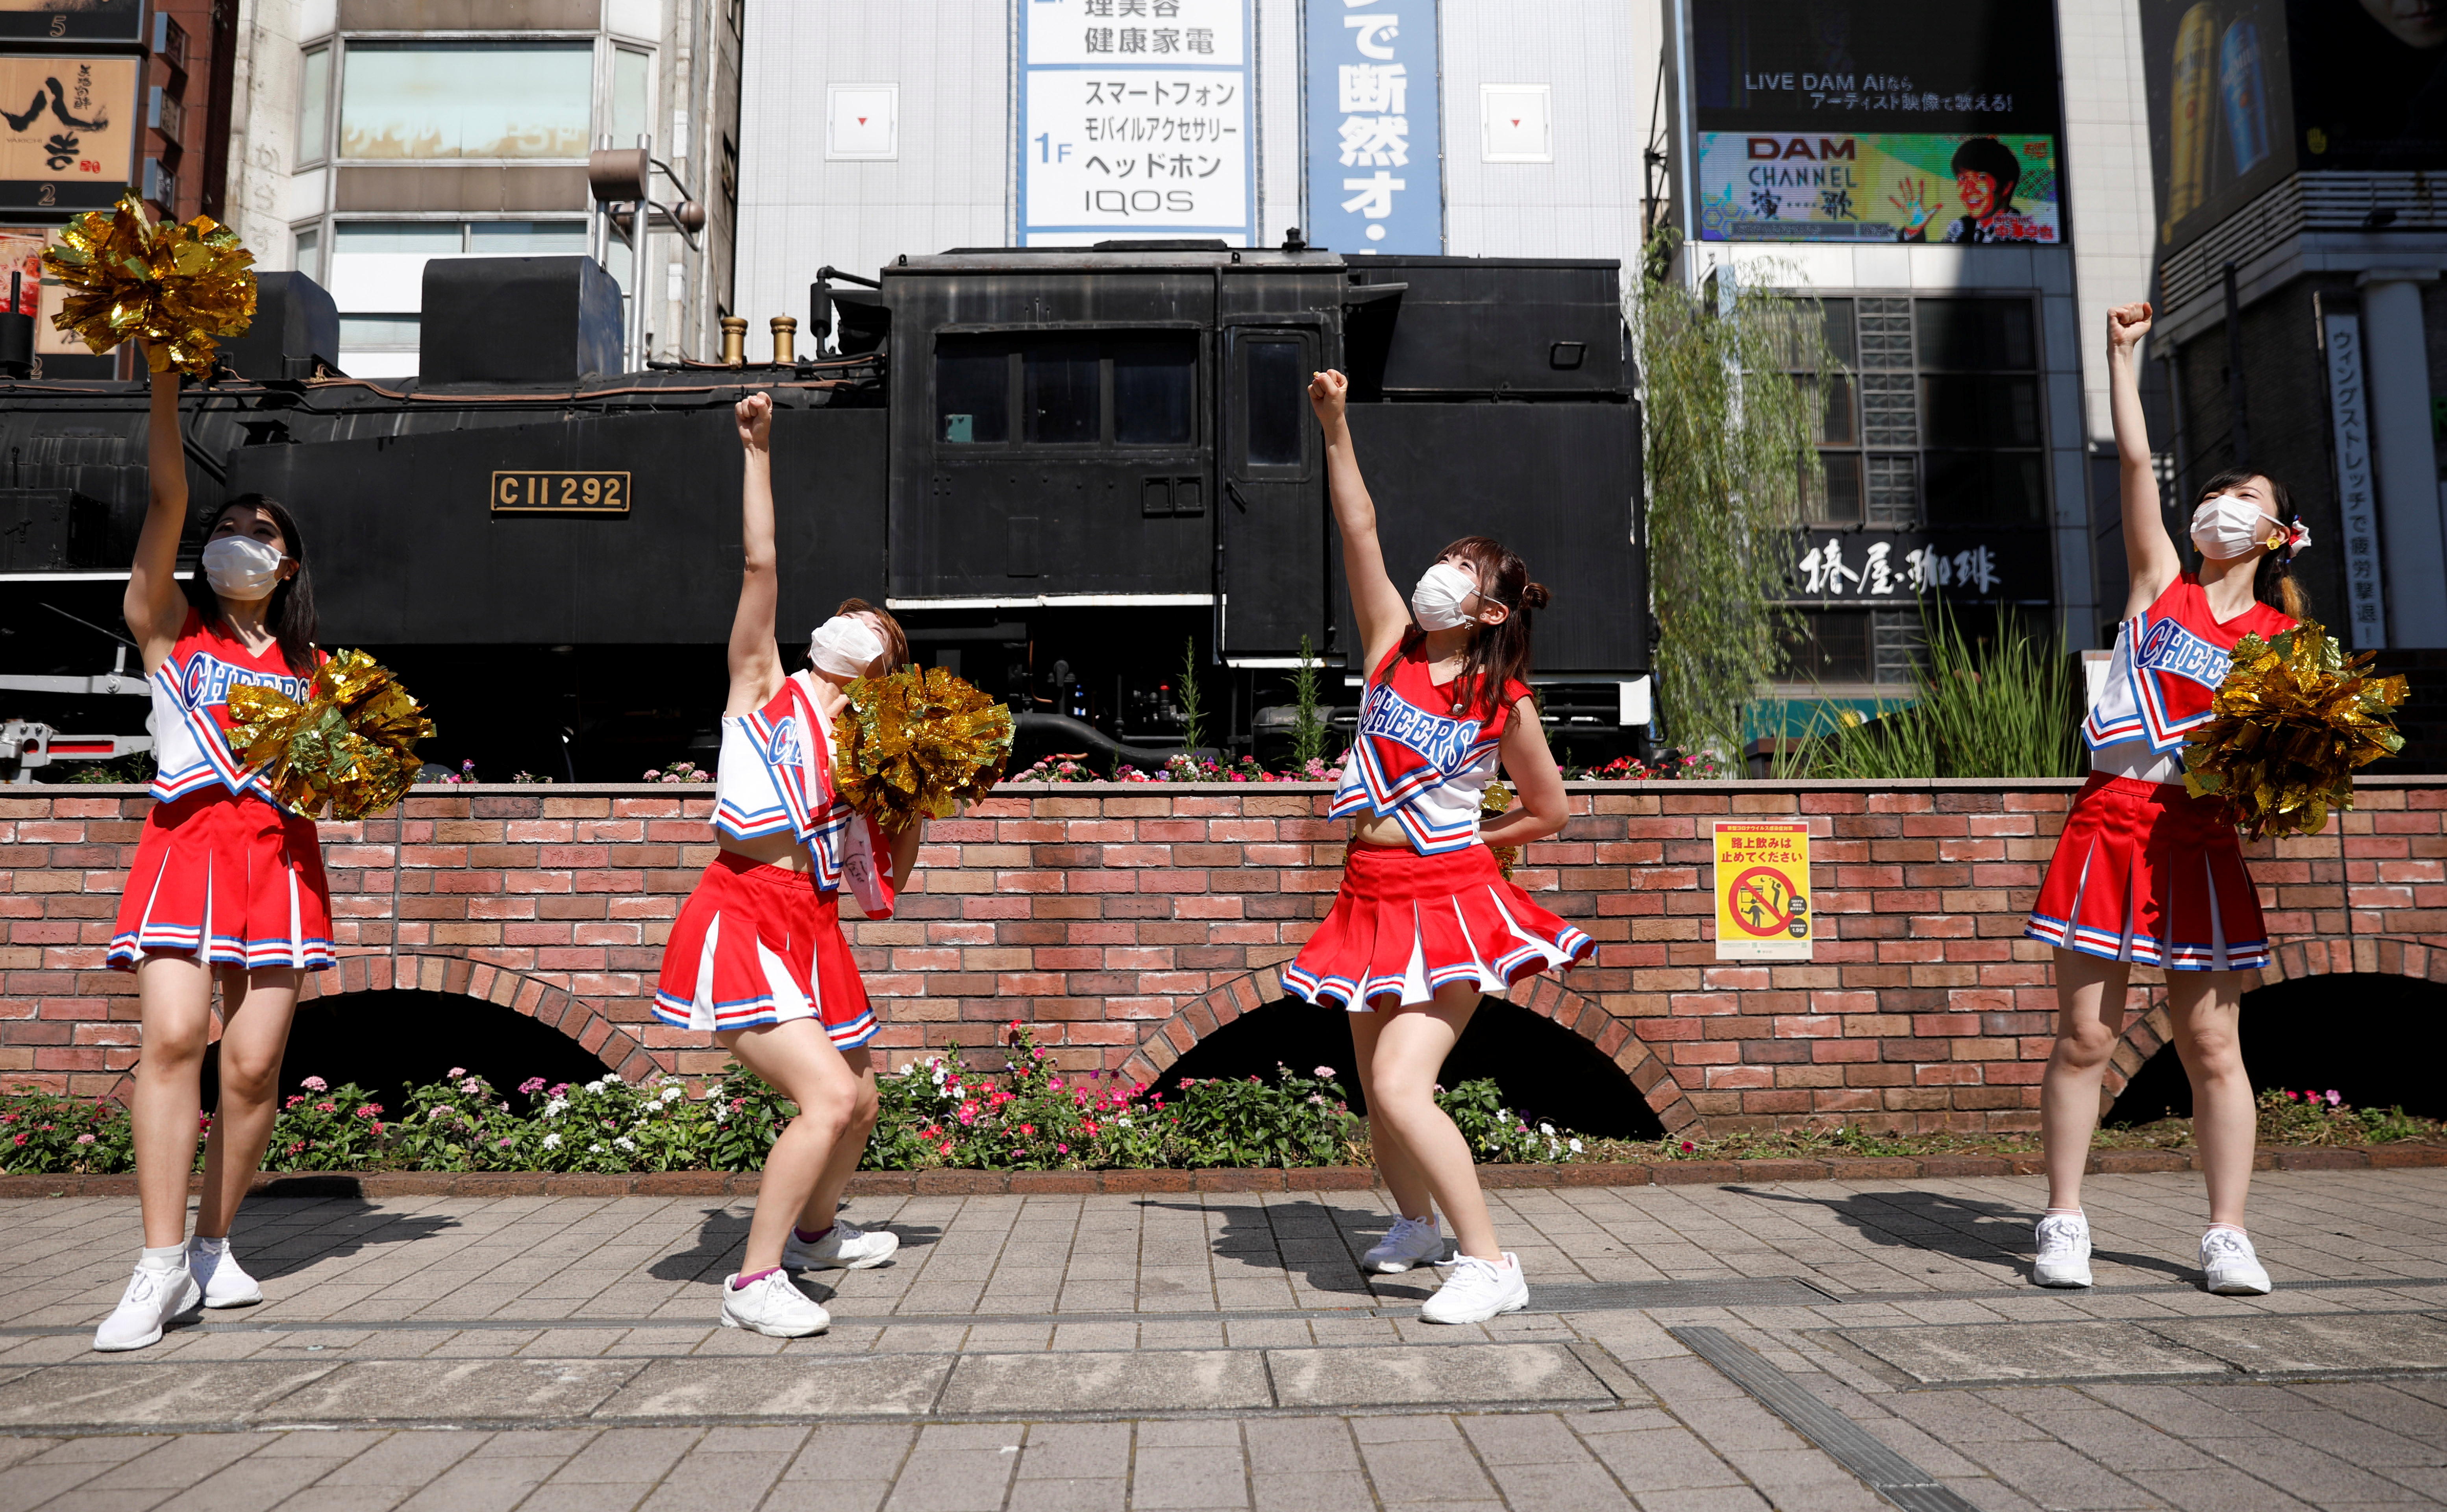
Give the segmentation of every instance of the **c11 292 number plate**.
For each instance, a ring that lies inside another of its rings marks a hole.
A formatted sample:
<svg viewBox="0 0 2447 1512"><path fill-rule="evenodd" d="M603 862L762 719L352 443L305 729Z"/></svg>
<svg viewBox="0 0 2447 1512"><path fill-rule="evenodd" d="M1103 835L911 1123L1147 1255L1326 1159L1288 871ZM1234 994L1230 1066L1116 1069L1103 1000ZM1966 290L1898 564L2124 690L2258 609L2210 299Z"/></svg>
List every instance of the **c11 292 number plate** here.
<svg viewBox="0 0 2447 1512"><path fill-rule="evenodd" d="M626 471L496 470L491 479L490 506L492 514L627 514L631 506L631 474Z"/></svg>

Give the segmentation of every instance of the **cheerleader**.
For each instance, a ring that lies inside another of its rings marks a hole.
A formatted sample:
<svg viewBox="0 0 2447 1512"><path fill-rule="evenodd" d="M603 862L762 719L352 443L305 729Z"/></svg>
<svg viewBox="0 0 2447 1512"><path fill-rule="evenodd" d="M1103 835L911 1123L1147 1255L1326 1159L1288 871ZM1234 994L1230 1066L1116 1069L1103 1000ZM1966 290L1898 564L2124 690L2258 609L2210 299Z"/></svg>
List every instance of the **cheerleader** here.
<svg viewBox="0 0 2447 1512"><path fill-rule="evenodd" d="M2072 806L2025 931L2054 947L2059 1023L2040 1092L2049 1205L2035 1226L2037 1285L2090 1287L2091 1233L2080 1204L2080 1184L2098 1112L2102 1069L2122 1030L2129 973L2135 962L2165 970L2175 1047L2192 1087L2194 1133L2207 1179L2210 1222L2198 1250L2208 1290L2228 1295L2264 1295L2272 1286L2243 1226L2257 1120L2237 1036L2241 995L2270 954L2262 911L2223 801L2191 797L2182 784L2184 734L2207 720L2234 646L2247 633L2268 639L2293 626L2305 611L2289 560L2309 540L2281 482L2247 468L2225 472L2203 486L2189 527L2202 563L2187 572L2163 522L2134 366L2153 311L2143 302L2112 310L2108 329L2113 419L2119 451L2124 537L2132 584L2104 689L2082 726L2094 770Z"/></svg>
<svg viewBox="0 0 2447 1512"><path fill-rule="evenodd" d="M153 374L148 436L149 500L123 606L151 685L156 770L149 811L117 916L106 964L135 974L141 1024L131 1116L144 1248L120 1304L99 1327L93 1348L107 1351L141 1349L160 1340L166 1321L195 1307L232 1308L261 1302L261 1292L229 1249L230 1223L266 1148L301 972L332 968L330 903L314 822L278 805L234 757L226 738L229 690L254 684L301 698L317 661L314 600L298 527L285 507L258 494L231 499L209 522L200 580L178 578L175 568L188 503L176 371ZM200 1119L200 1077L218 985L220 993L219 1101L206 1139L202 1188L192 1242L185 1236L188 1187Z"/></svg>
<svg viewBox="0 0 2447 1512"><path fill-rule="evenodd" d="M1400 1216L1362 1260L1369 1270L1390 1274L1443 1259L1438 1210L1452 1223L1458 1253L1449 1278L1421 1309L1427 1322L1473 1323L1527 1306L1527 1291L1517 1257L1500 1249L1477 1180L1470 1146L1432 1098L1438 1074L1484 995L1549 967L1569 967L1593 952L1593 940L1536 904L1501 874L1489 846L1524 844L1556 833L1565 821L1565 796L1528 688L1531 612L1549 602L1520 558L1488 537L1467 537L1443 550L1406 602L1388 576L1345 415L1347 378L1332 370L1315 375L1308 391L1327 445L1330 493L1368 677L1362 715L1329 813L1354 821L1342 883L1329 915L1284 972L1285 990L1310 1003L1340 1003L1348 1011L1376 1160ZM1479 802L1500 761L1522 800L1517 807L1481 827Z"/></svg>
<svg viewBox="0 0 2447 1512"><path fill-rule="evenodd" d="M667 944L654 1011L666 1024L710 1034L734 1057L801 1108L768 1155L742 1269L724 1284L720 1323L783 1338L814 1334L830 1326L827 1312L794 1286L787 1269L874 1267L894 1256L898 1236L840 1222L835 1208L878 1117L875 1072L866 1045L878 1028L839 923L838 892L846 881L871 917L890 914L894 885L914 864L923 824L887 836L838 796L830 776L830 728L846 707L845 684L907 661L906 638L891 615L853 598L811 635L808 669L787 674L775 642L777 575L769 444L772 402L757 392L734 408L743 457L743 583L729 651L730 687L717 775L715 825L721 850L683 907Z"/></svg>

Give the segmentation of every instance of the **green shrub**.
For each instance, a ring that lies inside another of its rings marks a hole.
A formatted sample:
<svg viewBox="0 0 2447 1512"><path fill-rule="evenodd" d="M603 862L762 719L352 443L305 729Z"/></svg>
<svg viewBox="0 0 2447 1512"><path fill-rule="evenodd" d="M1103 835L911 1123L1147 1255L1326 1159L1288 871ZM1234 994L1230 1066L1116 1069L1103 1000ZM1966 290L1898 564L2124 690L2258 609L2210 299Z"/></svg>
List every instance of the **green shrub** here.
<svg viewBox="0 0 2447 1512"><path fill-rule="evenodd" d="M1926 656L1903 707L1806 742L1791 764L1795 775L1823 778L1883 779L2055 777L2080 775L2087 768L2077 735L2079 709L2073 665L2053 637L2034 638L2016 615L2002 615L1992 634L1970 636L1942 598L1923 612Z"/></svg>
<svg viewBox="0 0 2447 1512"><path fill-rule="evenodd" d="M133 1169L132 1134L127 1110L116 1102L66 1097L36 1089L25 1088L0 1093L0 1172L14 1174L116 1174Z"/></svg>
<svg viewBox="0 0 2447 1512"><path fill-rule="evenodd" d="M268 1171L338 1171L369 1168L380 1164L392 1129L383 1119L384 1106L372 1101L368 1090L351 1082L332 1088L319 1076L309 1076L300 1084L304 1090L286 1099L275 1117L263 1164Z"/></svg>

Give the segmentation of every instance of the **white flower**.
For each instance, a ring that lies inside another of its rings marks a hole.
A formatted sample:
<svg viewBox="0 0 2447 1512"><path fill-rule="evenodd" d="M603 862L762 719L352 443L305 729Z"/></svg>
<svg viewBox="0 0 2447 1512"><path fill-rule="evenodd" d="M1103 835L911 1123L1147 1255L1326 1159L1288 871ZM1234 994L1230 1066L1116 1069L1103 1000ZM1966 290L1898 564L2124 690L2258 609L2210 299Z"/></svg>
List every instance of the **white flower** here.
<svg viewBox="0 0 2447 1512"><path fill-rule="evenodd" d="M720 1125L726 1121L729 1108L728 1103L715 1102L711 1106L713 1121Z"/></svg>
<svg viewBox="0 0 2447 1512"><path fill-rule="evenodd" d="M601 1153L605 1151L605 1145L598 1142L589 1145L589 1153Z"/></svg>
<svg viewBox="0 0 2447 1512"><path fill-rule="evenodd" d="M541 1143L544 1149L557 1149L562 1143L562 1138L560 1134L556 1132L546 1134Z"/></svg>
<svg viewBox="0 0 2447 1512"><path fill-rule="evenodd" d="M636 1145L633 1140L624 1136L616 1139L613 1143L615 1146L625 1151L635 1151Z"/></svg>
<svg viewBox="0 0 2447 1512"><path fill-rule="evenodd" d="M585 1084L584 1090L590 1093L600 1093L604 1089L605 1082L602 1078Z"/></svg>
<svg viewBox="0 0 2447 1512"><path fill-rule="evenodd" d="M1334 1068L1321 1065L1314 1068L1313 1074L1317 1077L1322 1079L1330 1079L1335 1075Z"/></svg>
<svg viewBox="0 0 2447 1512"><path fill-rule="evenodd" d="M1581 1153L1584 1147L1581 1140L1575 1138L1568 1141L1568 1149L1575 1154Z"/></svg>
<svg viewBox="0 0 2447 1512"><path fill-rule="evenodd" d="M1539 1126L1539 1131L1551 1139L1558 1132L1550 1123L1542 1122Z"/></svg>
<svg viewBox="0 0 2447 1512"><path fill-rule="evenodd" d="M659 1100L663 1103L668 1104L682 1098L684 1094L684 1089L675 1084L665 1087L662 1092Z"/></svg>
<svg viewBox="0 0 2447 1512"><path fill-rule="evenodd" d="M1132 1126L1132 1122L1128 1116L1118 1118L1115 1122L1117 1126L1128 1129Z"/></svg>
<svg viewBox="0 0 2447 1512"><path fill-rule="evenodd" d="M543 1111L546 1118L556 1118L565 1111L569 1105L565 1098L554 1098L547 1103Z"/></svg>

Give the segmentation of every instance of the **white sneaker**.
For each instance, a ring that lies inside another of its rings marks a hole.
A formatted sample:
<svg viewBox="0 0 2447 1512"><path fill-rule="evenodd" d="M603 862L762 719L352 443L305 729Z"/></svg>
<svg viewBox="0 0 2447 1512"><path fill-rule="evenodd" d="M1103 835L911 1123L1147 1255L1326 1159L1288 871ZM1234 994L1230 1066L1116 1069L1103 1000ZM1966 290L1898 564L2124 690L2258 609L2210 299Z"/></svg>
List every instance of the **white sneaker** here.
<svg viewBox="0 0 2447 1512"><path fill-rule="evenodd" d="M1515 1257L1507 1251L1500 1265L1470 1256L1458 1257L1447 1280L1422 1307L1420 1315L1424 1321L1444 1324L1483 1322L1502 1314L1521 1311L1529 1300L1525 1277Z"/></svg>
<svg viewBox="0 0 2447 1512"><path fill-rule="evenodd" d="M2200 1259L2209 1292L2229 1295L2263 1295L2270 1293L2273 1285L2265 1268L2258 1262L2252 1243L2242 1231L2226 1227L2210 1228L2200 1241Z"/></svg>
<svg viewBox="0 0 2447 1512"><path fill-rule="evenodd" d="M124 1351L151 1346L161 1338L165 1322L199 1306L202 1294L184 1264L150 1265L140 1262L117 1308L98 1328L92 1347L97 1351Z"/></svg>
<svg viewBox="0 0 2447 1512"><path fill-rule="evenodd" d="M208 1309L237 1308L259 1304L263 1299L258 1284L242 1268L225 1240L215 1241L198 1238L190 1242L186 1260L191 1275L201 1290L202 1305Z"/></svg>
<svg viewBox="0 0 2447 1512"><path fill-rule="evenodd" d="M1362 1269L1380 1274L1401 1274L1420 1264L1440 1264L1445 1252L1445 1240L1432 1217L1423 1220L1398 1216L1382 1239L1363 1253Z"/></svg>
<svg viewBox="0 0 2447 1512"><path fill-rule="evenodd" d="M799 1291L785 1271L776 1270L744 1286L735 1285L736 1276L726 1278L720 1320L723 1327L746 1329L773 1337L800 1337L826 1332L830 1321L827 1311Z"/></svg>
<svg viewBox="0 0 2447 1512"><path fill-rule="evenodd" d="M2037 1256L2032 1274L2033 1283L2041 1287L2086 1288L2094 1284L2090 1261L2093 1241L2085 1215L2078 1213L2044 1213L2035 1226Z"/></svg>
<svg viewBox="0 0 2447 1512"><path fill-rule="evenodd" d="M899 1245L898 1236L889 1231L865 1231L837 1219L830 1231L813 1243L802 1243L794 1229L784 1244L783 1266L794 1270L825 1269L862 1270L881 1265L894 1257Z"/></svg>

